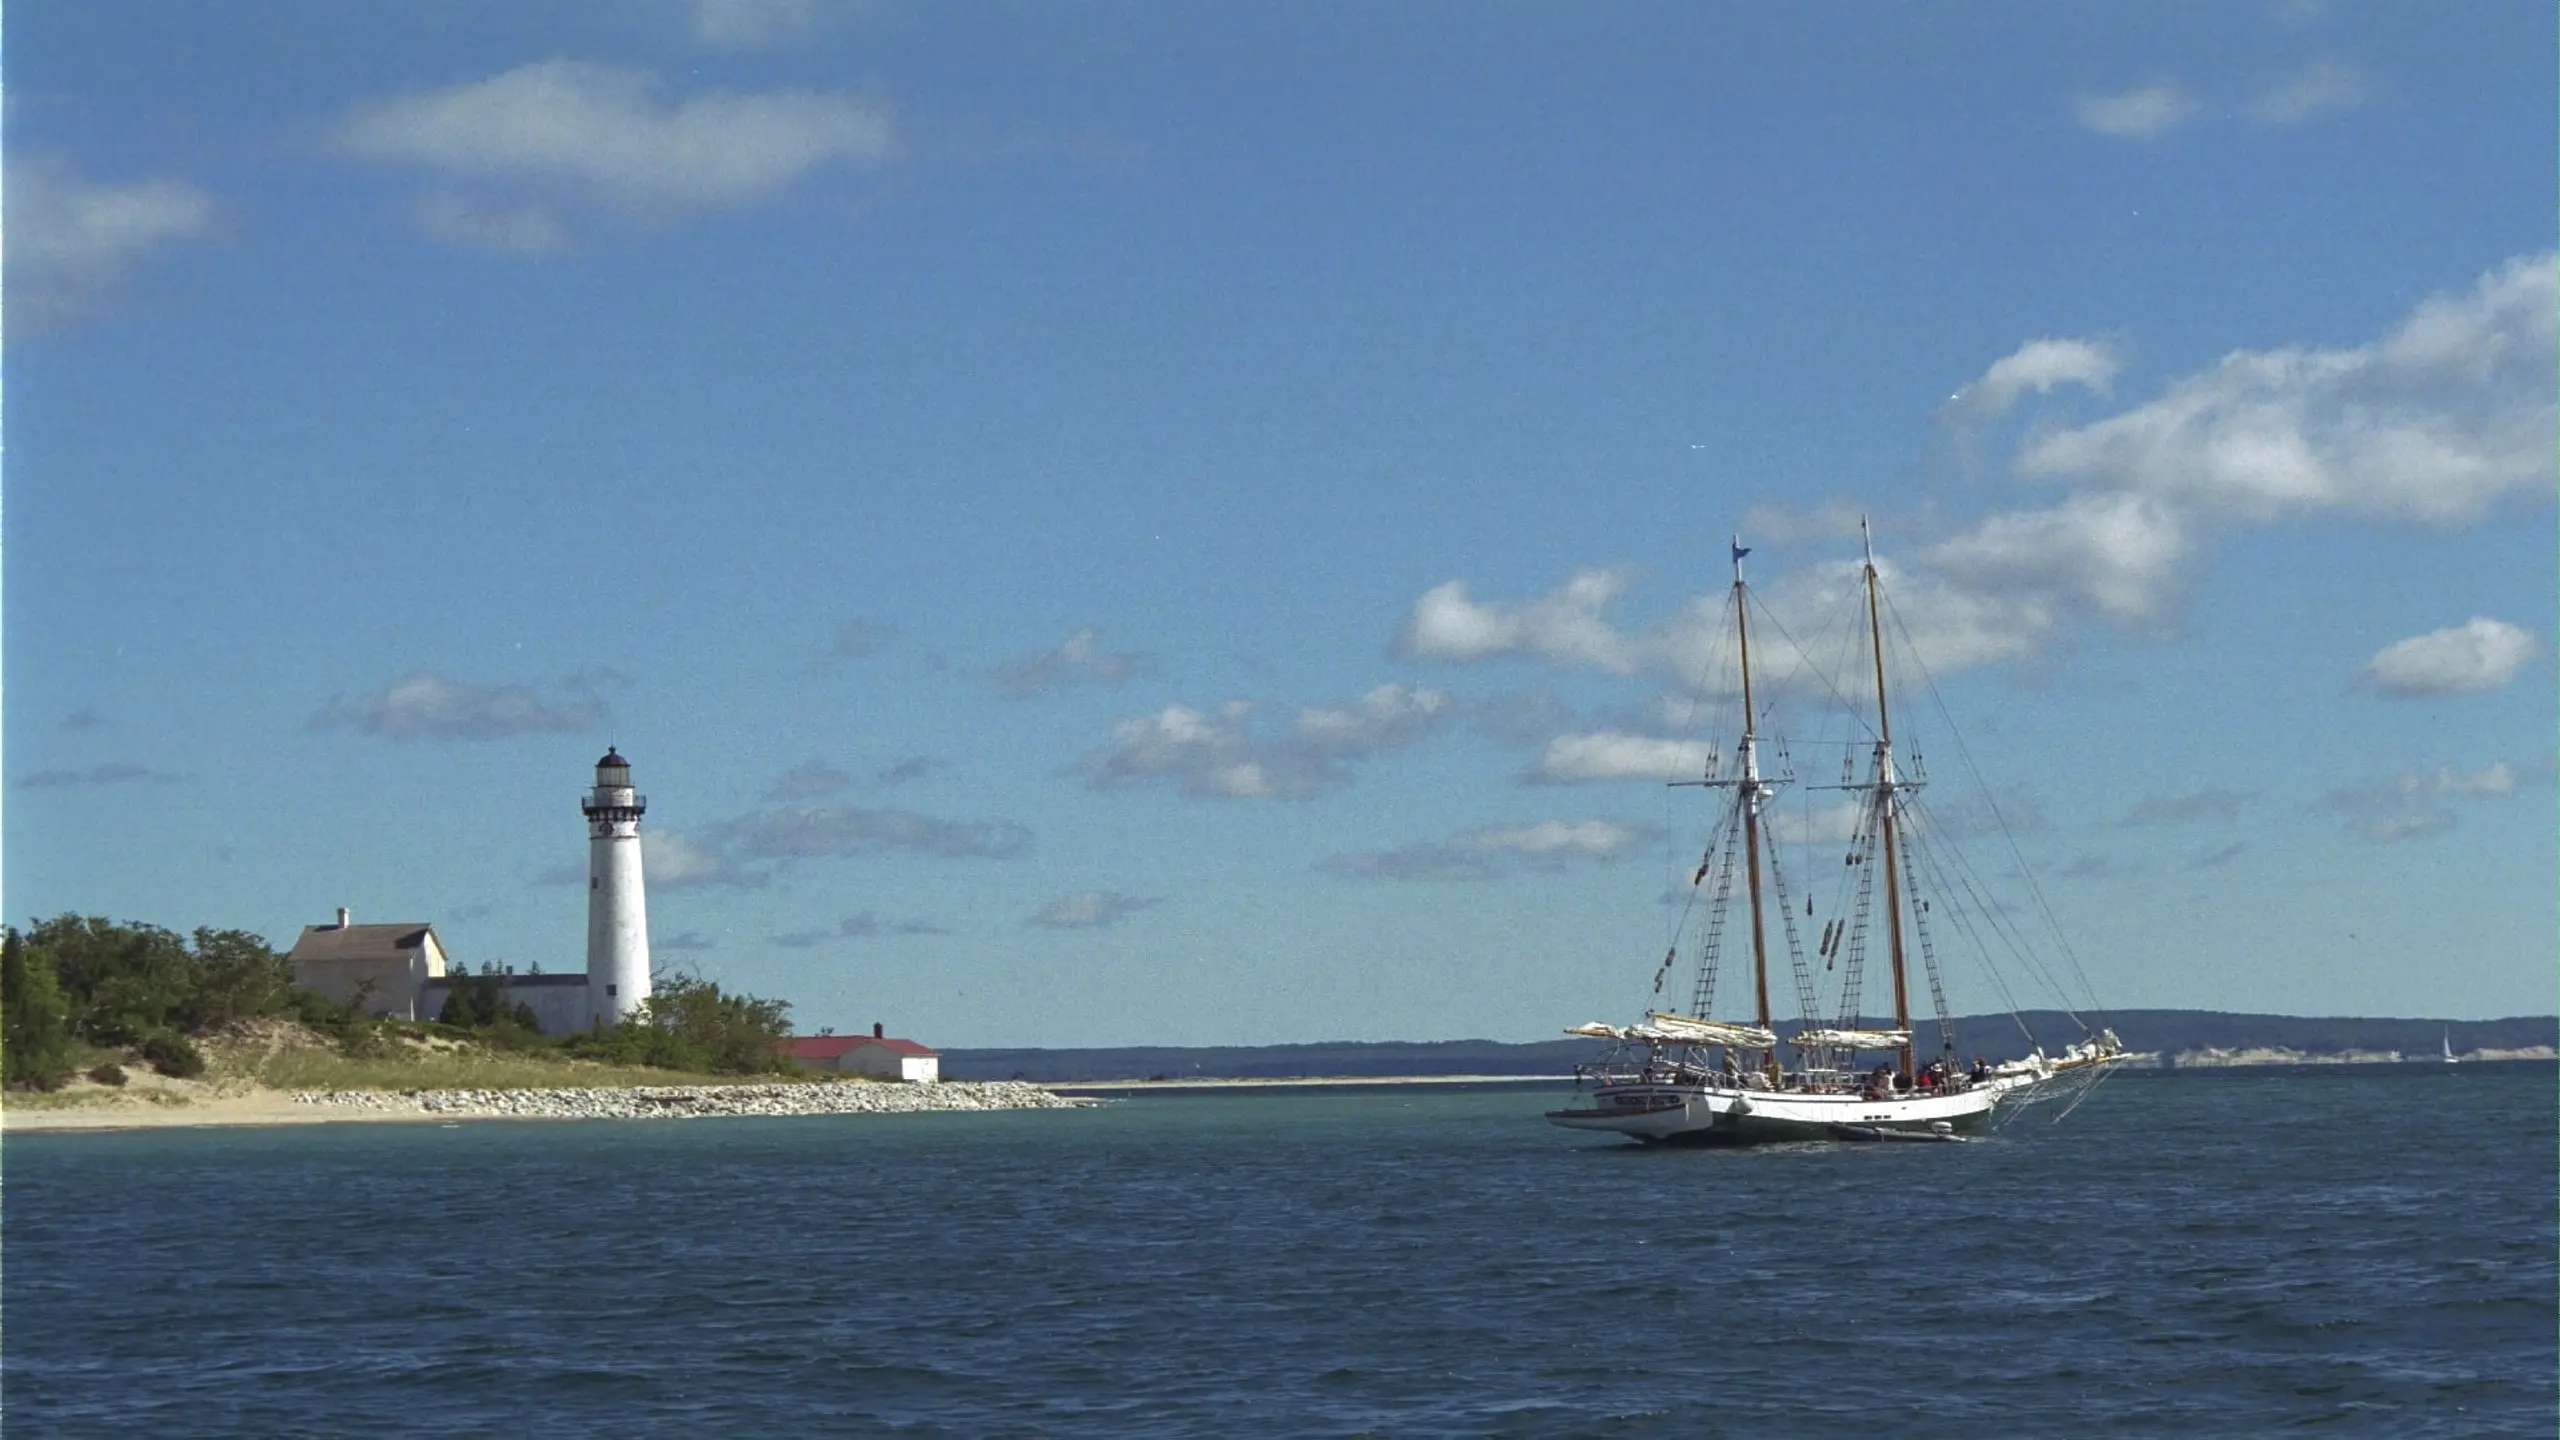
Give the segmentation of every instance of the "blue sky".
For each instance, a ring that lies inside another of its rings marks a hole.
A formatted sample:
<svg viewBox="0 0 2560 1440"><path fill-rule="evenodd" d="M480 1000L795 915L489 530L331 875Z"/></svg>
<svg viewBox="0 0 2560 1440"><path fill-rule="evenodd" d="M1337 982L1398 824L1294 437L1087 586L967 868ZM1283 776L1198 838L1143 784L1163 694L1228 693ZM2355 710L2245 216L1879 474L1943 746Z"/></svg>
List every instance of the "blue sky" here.
<svg viewBox="0 0 2560 1440"><path fill-rule="evenodd" d="M1781 614L1834 581L1869 514L1900 607L2099 995L2109 1005L2476 1017L2552 1010L2555 38L2549 6L2163 6L848 5L843 4L15 5L6 38L5 907L17 919L69 911L291 935L332 913L432 922L464 961L582 965L580 788L610 741L650 796L651 921L660 959L793 1002L808 1027L871 1022L948 1046L1544 1036L1579 1020L1633 1018L1706 815L1659 783L1666 708L1737 529ZM1958 964L1956 1004L1993 1001Z"/></svg>

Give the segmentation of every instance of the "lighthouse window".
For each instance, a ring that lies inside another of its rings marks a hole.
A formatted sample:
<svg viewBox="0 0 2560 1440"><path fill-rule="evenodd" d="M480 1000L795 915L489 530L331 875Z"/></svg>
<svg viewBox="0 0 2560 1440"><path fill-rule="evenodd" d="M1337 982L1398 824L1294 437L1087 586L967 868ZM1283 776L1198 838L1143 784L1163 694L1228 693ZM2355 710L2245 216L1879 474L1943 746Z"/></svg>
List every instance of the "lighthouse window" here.
<svg viewBox="0 0 2560 1440"><path fill-rule="evenodd" d="M607 988L608 998L618 996L618 986L610 983Z"/></svg>
<svg viewBox="0 0 2560 1440"><path fill-rule="evenodd" d="M591 890L600 888L600 877L591 876L590 883Z"/></svg>

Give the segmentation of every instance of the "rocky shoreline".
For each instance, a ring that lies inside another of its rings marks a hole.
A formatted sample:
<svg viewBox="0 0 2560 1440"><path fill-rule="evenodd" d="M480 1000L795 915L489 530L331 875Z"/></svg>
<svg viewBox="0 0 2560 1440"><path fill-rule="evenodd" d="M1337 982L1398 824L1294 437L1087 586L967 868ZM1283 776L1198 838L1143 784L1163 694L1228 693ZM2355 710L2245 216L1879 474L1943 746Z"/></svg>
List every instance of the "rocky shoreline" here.
<svg viewBox="0 0 2560 1440"><path fill-rule="evenodd" d="M292 1094L292 1104L393 1117L428 1115L456 1118L654 1119L750 1116L791 1116L1081 1108L1094 1101L1062 1096L1025 1082L1000 1082L763 1084L573 1089L469 1089L417 1091L309 1091Z"/></svg>

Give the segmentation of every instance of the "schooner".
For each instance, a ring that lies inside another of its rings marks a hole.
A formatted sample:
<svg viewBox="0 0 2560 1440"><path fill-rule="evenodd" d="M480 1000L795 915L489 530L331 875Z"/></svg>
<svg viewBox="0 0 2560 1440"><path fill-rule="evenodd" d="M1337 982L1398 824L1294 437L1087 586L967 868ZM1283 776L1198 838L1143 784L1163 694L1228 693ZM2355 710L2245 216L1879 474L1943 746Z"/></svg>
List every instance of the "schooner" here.
<svg viewBox="0 0 2560 1440"><path fill-rule="evenodd" d="M1698 976L1687 1011L1653 1007L1635 1026L1584 1023L1565 1032L1613 1042L1600 1058L1577 1071L1578 1104L1547 1113L1557 1126L1622 1134L1646 1142L1718 1144L1831 1139L1955 1138L2031 1101L2094 1084L2124 1053L2112 1031L2100 1029L2052 1057L2030 1039L2027 1055L1998 1063L1962 1060L1945 1006L1931 900L1918 893L1916 868L1945 873L1925 858L1917 797L1926 780L1915 763L1907 774L1896 753L1887 681L1885 608L1871 538L1865 541L1861 579L1865 656L1875 684L1871 712L1858 718L1866 733L1864 774L1847 755L1841 787L1856 801L1841 915L1823 924L1808 957L1769 828L1772 802L1792 775L1783 758L1774 774L1766 756L1752 666L1751 600L1738 536L1732 546L1731 621L1739 674L1740 728L1729 768L1710 750L1702 776L1672 783L1722 794L1722 820L1689 882L1693 909L1704 903L1691 956ZM1729 915L1737 907L1746 922L1751 1018L1712 1019ZM1870 934L1880 929L1893 1002L1888 1023L1861 1014ZM1798 1022L1783 1036L1771 999L1773 914L1779 921L1779 946L1796 990ZM1934 1052L1924 1053L1915 1032L1910 981L1917 949L1936 1015ZM1836 980L1836 1002L1827 1013L1820 1002L1812 962ZM1655 995L1682 958L1677 938L1655 973Z"/></svg>

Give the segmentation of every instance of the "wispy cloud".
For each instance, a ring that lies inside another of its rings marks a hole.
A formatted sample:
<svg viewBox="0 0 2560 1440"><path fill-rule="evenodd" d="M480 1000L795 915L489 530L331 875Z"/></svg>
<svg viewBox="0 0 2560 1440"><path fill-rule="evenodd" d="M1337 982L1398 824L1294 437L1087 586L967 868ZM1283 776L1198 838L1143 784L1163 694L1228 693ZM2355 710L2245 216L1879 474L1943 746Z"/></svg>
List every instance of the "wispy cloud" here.
<svg viewBox="0 0 2560 1440"><path fill-rule="evenodd" d="M20 789L83 788L132 784L166 784L179 782L186 777L127 762L107 762L83 768L48 769L29 773L17 781Z"/></svg>
<svg viewBox="0 0 2560 1440"><path fill-rule="evenodd" d="M2242 807L2253 797L2250 793L2218 788L2209 788L2177 795L2146 798L2138 802L2118 823L2124 826L2137 827L2178 825L2208 820L2227 821L2236 820Z"/></svg>
<svg viewBox="0 0 2560 1440"><path fill-rule="evenodd" d="M2143 873L2141 866L2124 864L2102 854L2085 851L2063 867L2059 873L2067 878L2105 881L2125 878Z"/></svg>
<svg viewBox="0 0 2560 1440"><path fill-rule="evenodd" d="M651 946L653 952L698 953L716 949L716 942L695 930L690 929L665 937L652 937Z"/></svg>
<svg viewBox="0 0 2560 1440"><path fill-rule="evenodd" d="M2457 814L2446 801L2492 798L2512 794L2522 785L2522 774L2506 761L2498 761L2470 773L2448 766L2379 778L2333 789L2316 802L2312 808L2339 816L2349 831L2375 842L2388 842L2418 838L2450 830L2457 822Z"/></svg>
<svg viewBox="0 0 2560 1440"><path fill-rule="evenodd" d="M765 791L764 798L772 802L796 802L823 798L849 788L854 781L849 773L814 758L783 772Z"/></svg>
<svg viewBox="0 0 2560 1440"><path fill-rule="evenodd" d="M61 729L72 732L84 732L102 727L106 722L104 717L95 707L83 706L65 715L60 724Z"/></svg>
<svg viewBox="0 0 2560 1440"><path fill-rule="evenodd" d="M1951 396L1945 408L1951 416L1968 420L1989 420L2008 413L2026 394L2048 395L2065 386L2105 395L2123 364L2115 348L2105 342L2065 338L2043 338L2029 342L1993 364L1984 374Z"/></svg>
<svg viewBox="0 0 2560 1440"><path fill-rule="evenodd" d="M352 157L419 168L439 181L421 211L442 238L504 249L541 251L569 243L568 212L582 207L649 219L753 204L825 165L882 165L898 153L896 130L888 105L870 95L794 90L747 94L711 90L676 99L654 73L575 61L550 59L481 81L387 98L358 106L337 129L336 144Z"/></svg>
<svg viewBox="0 0 2560 1440"><path fill-rule="evenodd" d="M1646 828L1591 819L1576 821L1548 820L1520 826L1490 826L1469 830L1444 841L1418 843L1393 850L1335 855L1319 863L1320 870L1340 876L1401 881L1468 881L1489 879L1522 869L1554 870L1574 861L1610 862L1658 833Z"/></svg>
<svg viewBox="0 0 2560 1440"><path fill-rule="evenodd" d="M218 213L211 197L195 185L160 177L116 183L87 180L59 159L11 157L6 172L8 304L12 326L31 324L45 329L67 324L89 313L131 268L156 252L211 234Z"/></svg>
<svg viewBox="0 0 2560 1440"><path fill-rule="evenodd" d="M991 671L990 678L1007 695L1022 700L1070 686L1083 685L1117 687L1149 671L1147 656L1134 652L1114 652L1102 648L1100 629L1088 627L1075 631L1054 649L1008 662Z"/></svg>
<svg viewBox="0 0 2560 1440"><path fill-rule="evenodd" d="M942 762L928 756L913 755L900 758L873 771L867 778L867 785L874 790L891 788L921 779L942 768Z"/></svg>
<svg viewBox="0 0 2560 1440"><path fill-rule="evenodd" d="M854 618L841 623L831 639L828 653L831 658L846 660L866 658L878 652L891 633L887 626L862 618Z"/></svg>
<svg viewBox="0 0 2560 1440"><path fill-rule="evenodd" d="M2119 92L2075 96L2074 111L2080 123L2088 129L2116 138L2143 139L2166 133L2197 115L2200 103L2178 82L2165 79Z"/></svg>
<svg viewBox="0 0 2560 1440"><path fill-rule="evenodd" d="M2502 687L2514 679L2521 667L2539 653L2541 643L2533 632L2506 622L2475 616L2464 624L2401 640L2377 652L2358 675L2360 685L2394 698L2430 697L2478 692Z"/></svg>
<svg viewBox="0 0 2560 1440"><path fill-rule="evenodd" d="M1302 708L1283 733L1267 733L1254 726L1255 705L1234 700L1213 714L1180 705L1115 723L1110 743L1083 756L1075 768L1095 790L1162 782L1196 798L1305 800L1349 784L1352 762L1414 742L1443 726L1454 708L1445 691L1392 684L1376 688L1346 706Z"/></svg>
<svg viewBox="0 0 2560 1440"><path fill-rule="evenodd" d="M1109 891L1089 890L1068 895L1050 902L1024 922L1030 927L1050 929L1089 929L1113 926L1131 914L1160 903L1158 898L1136 897Z"/></svg>
<svg viewBox="0 0 2560 1440"><path fill-rule="evenodd" d="M667 829L643 829L641 836L643 874L646 885L653 890L719 887L746 889L762 888L771 882L769 873L743 866L718 845L705 843L684 832ZM589 876L586 862L564 861L539 871L533 883L545 886L583 885Z"/></svg>
<svg viewBox="0 0 2560 1440"><path fill-rule="evenodd" d="M871 912L865 911L842 919L832 927L770 936L770 943L780 948L809 949L840 939L867 938L881 933L881 924Z"/></svg>
<svg viewBox="0 0 2560 1440"><path fill-rule="evenodd" d="M527 734L574 732L592 729L607 717L606 705L594 688L576 676L547 697L538 686L526 684L482 684L452 680L429 672L416 672L355 697L336 696L310 718L314 729L343 728L394 741L446 740L481 741Z"/></svg>
<svg viewBox="0 0 2560 1440"><path fill-rule="evenodd" d="M2217 848L2197 855L2188 862L2187 867L2190 871L2218 868L2235 860L2247 850L2246 842L2235 840Z"/></svg>
<svg viewBox="0 0 2560 1440"><path fill-rule="evenodd" d="M692 39L708 48L732 51L774 50L814 37L837 19L865 8L858 0L834 0L822 5L819 0L692 0L690 18Z"/></svg>
<svg viewBox="0 0 2560 1440"><path fill-rule="evenodd" d="M2291 71L2262 80L2252 94L2243 113L2259 124L2286 126L2302 124L2357 110L2371 97L2373 86L2361 69L2336 57L2321 57Z"/></svg>
<svg viewBox="0 0 2560 1440"><path fill-rule="evenodd" d="M843 804L813 804L776 808L725 822L718 831L737 854L751 859L778 860L904 852L947 858L1011 858L1027 852L1032 838L1029 829L1013 821L953 821L901 809L879 809Z"/></svg>

